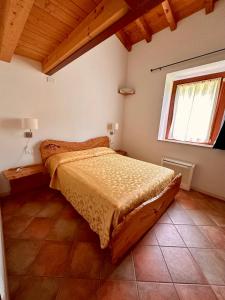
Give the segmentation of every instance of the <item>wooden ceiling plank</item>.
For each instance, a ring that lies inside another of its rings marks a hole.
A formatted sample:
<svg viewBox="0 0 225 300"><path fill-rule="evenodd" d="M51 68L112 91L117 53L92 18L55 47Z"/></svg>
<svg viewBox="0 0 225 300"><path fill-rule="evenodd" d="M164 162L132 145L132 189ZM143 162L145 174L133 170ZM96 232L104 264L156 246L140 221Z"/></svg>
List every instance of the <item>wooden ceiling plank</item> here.
<svg viewBox="0 0 225 300"><path fill-rule="evenodd" d="M27 30L23 32L21 36L20 41L22 40L24 41L28 41L34 45L34 46L38 48L39 47L51 47L51 49L53 49L58 46L60 42L56 41L57 40L52 40L48 39L44 36L42 36L36 33L37 32L27 31Z"/></svg>
<svg viewBox="0 0 225 300"><path fill-rule="evenodd" d="M163 9L168 23L172 32L174 30L177 28L177 24L173 14L169 0L165 0L162 4Z"/></svg>
<svg viewBox="0 0 225 300"><path fill-rule="evenodd" d="M96 8L96 9L89 14L72 32L53 52L44 60L43 67L43 72L46 73L56 66L70 55L88 42L109 26L126 14L128 10L126 3L122 0L114 1L107 0L103 0Z"/></svg>
<svg viewBox="0 0 225 300"><path fill-rule="evenodd" d="M130 52L132 49L132 44L130 40L129 36L123 29L121 30L116 34L119 39L126 49Z"/></svg>
<svg viewBox="0 0 225 300"><path fill-rule="evenodd" d="M2 4L0 16L0 60L7 61L5 62L10 62L19 40L23 30L28 17L31 11L34 1L35 0L5 0Z"/></svg>
<svg viewBox="0 0 225 300"><path fill-rule="evenodd" d="M205 10L206 14L208 14L212 12L213 12L214 8L214 0L205 0Z"/></svg>
<svg viewBox="0 0 225 300"><path fill-rule="evenodd" d="M93 10L94 10L98 3L96 3L90 0L73 0L71 1L75 4L86 13L88 14Z"/></svg>
<svg viewBox="0 0 225 300"><path fill-rule="evenodd" d="M23 34L27 32L28 37L29 39L29 33L31 32L41 36L42 37L44 37L50 41L53 41L60 42L64 39L66 38L66 34L61 34L60 32L56 32L52 30L51 30L52 28L49 30L46 29L46 26L43 26L43 23L42 26L36 26L28 20L26 24L25 28L23 32Z"/></svg>
<svg viewBox="0 0 225 300"><path fill-rule="evenodd" d="M63 0L63 2L60 0L53 0L53 3L55 3L59 6L63 8L67 13L72 15L76 14L77 15L82 19L84 19L87 15L88 14L73 2L74 1L68 0Z"/></svg>
<svg viewBox="0 0 225 300"><path fill-rule="evenodd" d="M121 0L113 1L107 0L103 0L98 6L96 10L91 13L74 31L57 49L44 60L43 65L43 72L49 75L53 74L74 60L82 55L114 34L156 6L161 4L164 0L147 0L141 1L141 5L135 10L129 9L127 5L122 8L116 22L114 18L110 18L109 15L110 10L101 8L101 13L99 13L99 8L103 3L107 3L111 5L116 5L118 6L121 2L125 5L125 2ZM95 14L99 15L103 13L108 15L105 21L104 26L100 26L101 22L102 17L97 17L95 18L89 16ZM66 54L64 49L63 51L64 46L70 49ZM96 23L99 23L99 27L96 28ZM89 34L92 30L94 34ZM94 22L90 22L93 18ZM80 27L83 27L82 32ZM125 14L125 10L127 11ZM72 53L69 55L67 54Z"/></svg>
<svg viewBox="0 0 225 300"><path fill-rule="evenodd" d="M143 36L146 41L146 42L150 42L152 39L152 32L147 22L146 21L144 16L143 16L139 18L135 21L135 22Z"/></svg>
<svg viewBox="0 0 225 300"><path fill-rule="evenodd" d="M50 49L42 49L45 47L39 48L41 47L34 47L36 46L32 43L22 40L21 39L16 49L16 53L19 47L27 47L25 48L29 49L35 53L43 56L43 58L45 57L49 50Z"/></svg>
<svg viewBox="0 0 225 300"><path fill-rule="evenodd" d="M33 59L33 60L41 62L43 60L44 56L44 55L38 53L29 48L27 48L21 45L18 45L15 51L15 54L26 57L27 58Z"/></svg>
<svg viewBox="0 0 225 300"><path fill-rule="evenodd" d="M46 31L50 31L59 32L59 34L65 34L65 35L69 34L67 33L72 31L71 27L67 25L55 17L49 14L44 10L40 8L34 4L32 10L28 19L28 21L32 22L35 26L39 27L40 26L44 26L46 29ZM26 29L26 24L25 27Z"/></svg>
<svg viewBox="0 0 225 300"><path fill-rule="evenodd" d="M19 47L25 47L32 52L37 54L38 55L42 55L42 62L43 60L46 56L47 54L45 53L49 53L50 49L51 50L53 49L50 47L45 49L41 48L34 47L32 43L24 42L26 41L21 40L15 51L15 53L19 54L18 51L17 51Z"/></svg>
<svg viewBox="0 0 225 300"><path fill-rule="evenodd" d="M68 14L62 7L57 4L52 1L54 0L35 0L35 5L42 9L52 16L59 20L63 23L70 27L71 27L71 31L81 22L81 18L79 16L75 15Z"/></svg>

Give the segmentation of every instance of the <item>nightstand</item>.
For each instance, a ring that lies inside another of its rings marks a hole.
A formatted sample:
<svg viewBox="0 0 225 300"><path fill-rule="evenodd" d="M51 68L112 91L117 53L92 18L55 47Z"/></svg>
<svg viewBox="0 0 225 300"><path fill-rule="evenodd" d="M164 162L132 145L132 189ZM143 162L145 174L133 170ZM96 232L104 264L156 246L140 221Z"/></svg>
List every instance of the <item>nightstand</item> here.
<svg viewBox="0 0 225 300"><path fill-rule="evenodd" d="M49 174L48 174L46 170L42 164L36 164L34 165L24 166L20 168L16 168L10 169L3 171L4 176L7 178L10 184L11 190L11 194L22 192L40 187L49 184L50 180Z"/></svg>
<svg viewBox="0 0 225 300"><path fill-rule="evenodd" d="M127 156L127 152L123 150L115 150L116 153L124 156Z"/></svg>

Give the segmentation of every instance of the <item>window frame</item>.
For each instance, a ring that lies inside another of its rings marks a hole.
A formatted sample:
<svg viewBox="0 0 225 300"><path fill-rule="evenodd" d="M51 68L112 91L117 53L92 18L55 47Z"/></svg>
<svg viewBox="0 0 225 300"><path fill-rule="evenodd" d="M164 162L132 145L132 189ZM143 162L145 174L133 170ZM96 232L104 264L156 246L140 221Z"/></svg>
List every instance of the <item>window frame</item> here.
<svg viewBox="0 0 225 300"><path fill-rule="evenodd" d="M175 142L186 143L196 145L210 145L212 146L215 142L219 132L223 118L225 109L225 72L219 72L217 73L213 73L205 75L194 77L184 79L173 81L172 91L170 99L168 116L167 120L166 131L165 139L168 141ZM169 134L173 119L174 108L177 88L178 85L187 83L191 83L206 80L215 79L217 78L221 78L221 82L220 84L218 96L213 121L211 128L210 138L208 142L200 142L202 143L195 142L178 140L169 138Z"/></svg>

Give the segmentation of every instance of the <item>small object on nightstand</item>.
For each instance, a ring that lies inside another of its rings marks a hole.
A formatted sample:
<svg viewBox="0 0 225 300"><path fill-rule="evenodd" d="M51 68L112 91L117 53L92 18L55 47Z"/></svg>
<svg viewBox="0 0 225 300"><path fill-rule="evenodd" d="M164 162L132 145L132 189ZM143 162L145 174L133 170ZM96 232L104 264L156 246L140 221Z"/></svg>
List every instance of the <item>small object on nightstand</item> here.
<svg viewBox="0 0 225 300"><path fill-rule="evenodd" d="M46 170L44 166L41 164L35 164L37 165L32 165L21 167L10 169L3 171L4 176L8 179L11 189L11 194L22 192L40 187L49 184L50 180L49 175Z"/></svg>
<svg viewBox="0 0 225 300"><path fill-rule="evenodd" d="M127 156L127 152L123 150L115 150L116 153L124 156Z"/></svg>

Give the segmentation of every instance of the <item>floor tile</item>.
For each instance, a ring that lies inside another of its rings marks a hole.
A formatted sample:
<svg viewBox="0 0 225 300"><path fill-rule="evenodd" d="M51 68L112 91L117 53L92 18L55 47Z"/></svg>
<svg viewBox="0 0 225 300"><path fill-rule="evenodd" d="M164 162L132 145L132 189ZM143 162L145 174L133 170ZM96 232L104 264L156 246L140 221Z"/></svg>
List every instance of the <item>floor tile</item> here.
<svg viewBox="0 0 225 300"><path fill-rule="evenodd" d="M153 229L150 229L138 243L138 245L158 245L158 241L157 241L155 233ZM155 226L154 227L155 229Z"/></svg>
<svg viewBox="0 0 225 300"><path fill-rule="evenodd" d="M15 296L18 289L19 289L21 281L22 278L23 280L23 277L22 276L10 275L9 275L7 279L8 286L8 290L10 299L14 299Z"/></svg>
<svg viewBox="0 0 225 300"><path fill-rule="evenodd" d="M218 300L225 300L225 286L212 286L212 288L217 297Z"/></svg>
<svg viewBox="0 0 225 300"><path fill-rule="evenodd" d="M189 251L187 248L169 247L162 247L161 249L167 265L170 273L172 277L173 282L180 283L198 283L205 284L208 282L207 281L200 269L198 265L194 260Z"/></svg>
<svg viewBox="0 0 225 300"><path fill-rule="evenodd" d="M21 285L14 298L14 300L45 300L54 300L58 291L59 283L59 279L46 277L28 277L21 280Z"/></svg>
<svg viewBox="0 0 225 300"><path fill-rule="evenodd" d="M211 197L210 196L210 200L209 200L213 207L214 207L215 211L215 215L220 215L224 217L225 217L225 201L221 200Z"/></svg>
<svg viewBox="0 0 225 300"><path fill-rule="evenodd" d="M7 249L6 254L6 258L7 270L8 274L13 274L22 275L27 273L28 269L31 264L35 259L38 254L39 250L40 250L41 244L39 241L23 240L11 240Z"/></svg>
<svg viewBox="0 0 225 300"><path fill-rule="evenodd" d="M170 205L167 211L168 214L169 210L171 212L180 211L184 211L184 210L181 205L180 205L178 201L173 201Z"/></svg>
<svg viewBox="0 0 225 300"><path fill-rule="evenodd" d="M199 210L188 210L187 212L189 216L190 216L193 221L195 225L216 225L212 218L211 218L203 212Z"/></svg>
<svg viewBox="0 0 225 300"><path fill-rule="evenodd" d="M175 286L177 290L180 300L217 300L217 299L214 292L213 291L210 286L192 285L188 285L176 284Z"/></svg>
<svg viewBox="0 0 225 300"><path fill-rule="evenodd" d="M39 217L46 217L53 218L58 216L62 210L64 206L61 202L54 201L54 199L52 199L52 202L46 204L46 206L36 215Z"/></svg>
<svg viewBox="0 0 225 300"><path fill-rule="evenodd" d="M217 254L225 261L225 250L221 249L216 249Z"/></svg>
<svg viewBox="0 0 225 300"><path fill-rule="evenodd" d="M154 227L146 233L129 255L118 265L112 265L108 251L101 251L98 236L90 228L88 224L59 192L46 188L32 192L6 197L2 205L3 230L5 241L5 249L11 300L41 299L48 300L87 299L91 300L112 299L124 300L128 299L151 300L178 300L178 295L171 281L174 280L180 291L180 299L201 300L215 300L215 292L219 300L224 300L225 274L224 224L225 212L225 204L221 201L194 191L187 192L183 191L179 192L176 199ZM139 290L139 299L137 292L135 278L137 277ZM207 286L207 281L212 285L214 292ZM190 251L182 240L180 233L185 240Z"/></svg>
<svg viewBox="0 0 225 300"><path fill-rule="evenodd" d="M30 216L34 216L42 209L44 204L42 202L38 201L34 201L32 202L28 202L21 206L19 210L17 211L16 215L18 215L23 216L21 215Z"/></svg>
<svg viewBox="0 0 225 300"><path fill-rule="evenodd" d="M180 204L181 207L188 210L191 209L200 209L201 205L200 207L199 202L192 198L191 193L183 190L180 190L176 196L175 197L176 201Z"/></svg>
<svg viewBox="0 0 225 300"><path fill-rule="evenodd" d="M225 249L225 230L222 228L221 228L214 226L202 226L200 227L199 227L205 236L210 240L211 240L215 247L216 248L221 249Z"/></svg>
<svg viewBox="0 0 225 300"><path fill-rule="evenodd" d="M199 201L201 208L200 206L200 210L207 214L212 214L217 213L217 209L213 204L213 199L211 197L207 196L203 197L205 196L201 195L202 198L201 201Z"/></svg>
<svg viewBox="0 0 225 300"><path fill-rule="evenodd" d="M225 262L221 256L213 249L206 249L190 248L191 253L194 258L200 267L204 275L210 284L223 285L225 284Z"/></svg>
<svg viewBox="0 0 225 300"><path fill-rule="evenodd" d="M140 300L179 300L176 290L174 287L174 285L169 283L162 283L144 282L138 282L138 286L139 296Z"/></svg>
<svg viewBox="0 0 225 300"><path fill-rule="evenodd" d="M172 224L172 221L169 216L167 212L165 213L164 213L158 221L157 223L162 224Z"/></svg>
<svg viewBox="0 0 225 300"><path fill-rule="evenodd" d="M52 227L52 228L47 237L47 239L51 240L62 241L71 241L74 239L74 235L77 228L77 226L76 221L71 219L59 218L54 224Z"/></svg>
<svg viewBox="0 0 225 300"><path fill-rule="evenodd" d="M99 287L99 282L96 280L79 279L73 278L66 278L68 279L64 279L59 292L56 298L56 300L85 300L97 300L97 291Z"/></svg>
<svg viewBox="0 0 225 300"><path fill-rule="evenodd" d="M156 224L156 226L154 227L157 240L158 240L158 244L161 246L185 246L185 245L182 239L174 225L168 224Z"/></svg>
<svg viewBox="0 0 225 300"><path fill-rule="evenodd" d="M136 275L137 280L142 281L148 281L167 282L171 282L171 278L166 265L160 249L158 246L140 246L135 248L133 252Z"/></svg>
<svg viewBox="0 0 225 300"><path fill-rule="evenodd" d="M99 237L96 233L92 231L88 223L83 219L79 222L79 225L76 232L74 239L77 241L81 242L96 243L99 245L100 241L99 242Z"/></svg>
<svg viewBox="0 0 225 300"><path fill-rule="evenodd" d="M209 215L210 217L214 222L215 223L219 226L224 227L225 227L225 216L218 215L212 214ZM202 224L200 225L204 225L206 224ZM210 225L212 224L208 224L206 225Z"/></svg>
<svg viewBox="0 0 225 300"><path fill-rule="evenodd" d="M48 218L34 218L25 230L25 231L20 234L20 238L29 239L43 239L46 237L50 230L53 224L52 220L51 220Z"/></svg>
<svg viewBox="0 0 225 300"><path fill-rule="evenodd" d="M114 299L121 300L138 300L138 296L136 283L135 282L123 281L106 281L101 283L101 286L97 293L97 299L100 300L116 300Z"/></svg>
<svg viewBox="0 0 225 300"><path fill-rule="evenodd" d="M68 271L68 262L71 248L71 244L66 243L49 241L45 241L41 248L39 253L36 259L30 268L29 271L30 274L38 276L60 276L65 275Z"/></svg>
<svg viewBox="0 0 225 300"><path fill-rule="evenodd" d="M11 218L3 224L3 227L4 235L7 237L15 238L19 236L26 228L30 223L32 220L32 218L27 216L16 216Z"/></svg>
<svg viewBox="0 0 225 300"><path fill-rule="evenodd" d="M2 203L1 212L2 210L2 215L5 216L14 216L18 211L22 205L23 203L13 200L9 200L4 203Z"/></svg>
<svg viewBox="0 0 225 300"><path fill-rule="evenodd" d="M69 201L62 210L60 216L60 218L76 220L82 220L82 218L80 214L72 207L73 206L69 204Z"/></svg>
<svg viewBox="0 0 225 300"><path fill-rule="evenodd" d="M192 224L190 225L194 224L194 223L185 210L170 210L169 208L168 213L168 214L174 224Z"/></svg>
<svg viewBox="0 0 225 300"><path fill-rule="evenodd" d="M198 227L199 226L185 225L176 225L176 227L179 233L183 239L185 243L188 247L210 248L214 248L213 244L210 241L201 231Z"/></svg>
<svg viewBox="0 0 225 300"><path fill-rule="evenodd" d="M135 275L133 259L131 255L127 255L119 264L112 264L110 255L106 255L104 258L102 269L100 275L101 279L114 280L135 280Z"/></svg>
<svg viewBox="0 0 225 300"><path fill-rule="evenodd" d="M98 244L92 243L82 242L78 242L77 244L76 242L72 253L72 259L70 269L71 274L75 277L78 278L100 279L100 271L102 266L103 258L103 252L100 248Z"/></svg>

